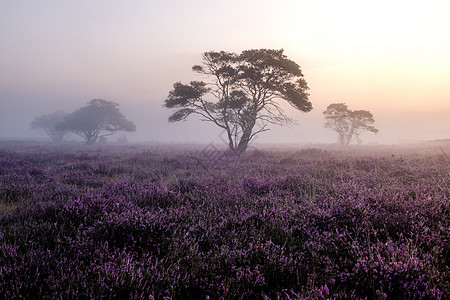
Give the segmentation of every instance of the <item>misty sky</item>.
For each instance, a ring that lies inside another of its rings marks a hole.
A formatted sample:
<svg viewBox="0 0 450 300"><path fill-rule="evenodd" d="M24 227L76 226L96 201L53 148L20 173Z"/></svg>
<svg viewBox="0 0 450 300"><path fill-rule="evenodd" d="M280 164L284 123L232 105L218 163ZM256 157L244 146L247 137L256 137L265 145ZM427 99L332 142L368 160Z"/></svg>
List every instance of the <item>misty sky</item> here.
<svg viewBox="0 0 450 300"><path fill-rule="evenodd" d="M167 122L170 112L161 105L175 82L199 79L191 70L192 65L200 63L202 53L210 50L239 52L259 48L284 49L287 56L301 66L309 86L313 111L304 113L285 106L289 116L296 120L298 124L283 128L273 126L271 131L261 134L257 142L308 143L336 143L336 135L324 126L323 112L329 103L346 102L350 109L364 109L373 112L379 134L366 133L361 136L365 143L386 143L450 138L450 2L444 0L410 1L383 0L379 1L271 0L185 1L167 0L163 1L141 0L129 1L107 0L72 1L52 0L29 1L23 0L1 0L0 5L0 138L45 138L45 133L30 129L30 122L37 116L58 110L73 111L96 97L119 103L122 113L137 125L137 133L126 134L131 141L190 142L208 142L217 140L220 130L212 124L198 121L194 117L185 122L172 124Z"/></svg>

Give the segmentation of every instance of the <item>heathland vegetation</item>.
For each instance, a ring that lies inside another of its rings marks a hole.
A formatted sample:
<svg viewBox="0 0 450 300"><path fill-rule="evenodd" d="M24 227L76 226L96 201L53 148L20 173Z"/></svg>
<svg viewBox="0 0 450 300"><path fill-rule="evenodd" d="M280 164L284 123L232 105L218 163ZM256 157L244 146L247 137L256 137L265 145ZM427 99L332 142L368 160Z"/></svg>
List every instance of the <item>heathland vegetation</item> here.
<svg viewBox="0 0 450 300"><path fill-rule="evenodd" d="M449 296L450 163L444 152L418 153L414 150L407 153L380 151L371 152L313 149L285 151L248 151L241 156L207 155L202 151L163 151L146 146L96 147L62 145L56 146L2 144L0 150L0 297L4 299L19 298L84 298L183 299L359 299L443 299Z"/></svg>
<svg viewBox="0 0 450 300"><path fill-rule="evenodd" d="M66 143L23 145L3 143L0 148L0 298L35 298L219 299L444 299L449 297L450 161L445 151L423 152L349 146L364 132L377 133L372 114L364 110L349 110L345 103L331 103L324 112L326 127L336 131L342 148L248 151L249 145L256 135L268 130L268 125L287 125L294 121L285 114L278 101L285 101L298 110L308 113L312 108L307 85L299 65L287 58L281 50L246 50L239 54L224 52L205 52L201 65L194 66L192 70L209 80L175 83L163 105L172 111L169 122L182 121L195 114L226 132L227 152L211 145L204 149L181 149L131 145L92 145L120 131L136 131L135 125L121 114L117 103L97 98L69 115L61 111L39 117L32 122L32 127L44 129L53 141L61 142L71 134L80 135L89 146Z"/></svg>

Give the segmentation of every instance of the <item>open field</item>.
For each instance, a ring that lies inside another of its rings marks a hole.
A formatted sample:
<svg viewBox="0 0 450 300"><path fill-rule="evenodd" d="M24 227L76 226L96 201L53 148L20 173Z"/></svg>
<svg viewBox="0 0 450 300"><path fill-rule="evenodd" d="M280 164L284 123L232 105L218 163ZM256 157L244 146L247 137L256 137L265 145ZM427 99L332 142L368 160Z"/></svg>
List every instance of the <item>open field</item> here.
<svg viewBox="0 0 450 300"><path fill-rule="evenodd" d="M166 147L134 146L55 146L2 143L0 149L0 297L6 299L18 297L60 298L255 299L433 299L448 298L450 291L450 158L450 148L431 144L425 149L401 147L394 148L330 149L251 150L239 158L195 149L175 150Z"/></svg>

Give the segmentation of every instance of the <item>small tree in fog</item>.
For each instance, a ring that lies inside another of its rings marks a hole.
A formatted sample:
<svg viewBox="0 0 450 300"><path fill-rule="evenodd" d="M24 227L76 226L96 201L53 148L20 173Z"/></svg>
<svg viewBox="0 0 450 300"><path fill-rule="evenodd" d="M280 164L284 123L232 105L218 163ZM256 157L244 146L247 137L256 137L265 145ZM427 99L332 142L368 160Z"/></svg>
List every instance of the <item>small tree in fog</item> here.
<svg viewBox="0 0 450 300"><path fill-rule="evenodd" d="M61 125L66 115L65 111L56 111L51 114L46 114L35 118L31 123L31 128L36 129L43 129L53 142L61 142L70 134L70 130L63 129Z"/></svg>
<svg viewBox="0 0 450 300"><path fill-rule="evenodd" d="M101 99L95 99L90 101L87 105L66 116L62 124L62 128L71 131L85 139L86 144L92 144L101 138L114 134L119 131L125 131L130 132L136 130L135 124L124 117L120 111L117 103Z"/></svg>
<svg viewBox="0 0 450 300"><path fill-rule="evenodd" d="M373 125L375 121L372 114L368 111L364 110L357 110L353 111L348 109L348 106L344 103L334 103L329 105L323 113L326 120L325 127L333 130L338 133L339 143L342 145L348 145L359 138L360 134L364 132L372 132L376 134L379 131Z"/></svg>
<svg viewBox="0 0 450 300"><path fill-rule="evenodd" d="M229 148L235 153L240 154L246 150L250 141L258 134L268 130L267 124L285 125L292 122L277 101L284 100L297 109L306 112L311 110L312 106L309 100L308 87L300 68L294 61L290 60L283 54L283 50L258 49L244 51L240 54L213 51L204 53L202 65L193 66L193 71L205 76L209 81L193 81L189 84L175 83L173 88L164 104L166 108L173 109L173 113L169 118L170 123L185 120L189 115L194 114L200 115L203 121L208 121L225 130L227 135Z"/></svg>

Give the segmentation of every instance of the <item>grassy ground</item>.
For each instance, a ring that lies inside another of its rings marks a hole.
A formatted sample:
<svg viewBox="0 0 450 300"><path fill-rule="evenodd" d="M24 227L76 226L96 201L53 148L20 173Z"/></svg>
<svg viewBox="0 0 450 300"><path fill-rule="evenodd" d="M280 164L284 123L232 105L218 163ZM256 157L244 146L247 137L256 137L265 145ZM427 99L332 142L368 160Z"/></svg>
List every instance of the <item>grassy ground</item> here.
<svg viewBox="0 0 450 300"><path fill-rule="evenodd" d="M240 158L218 153L212 156L199 147L182 150L156 146L61 146L2 144L0 150L0 297L96 298L253 299L279 298L283 299L374 298L426 299L447 298L449 291L449 235L450 161L445 155L448 148L431 145L427 148L387 147L335 149L316 148L282 151L273 149L251 150Z"/></svg>

